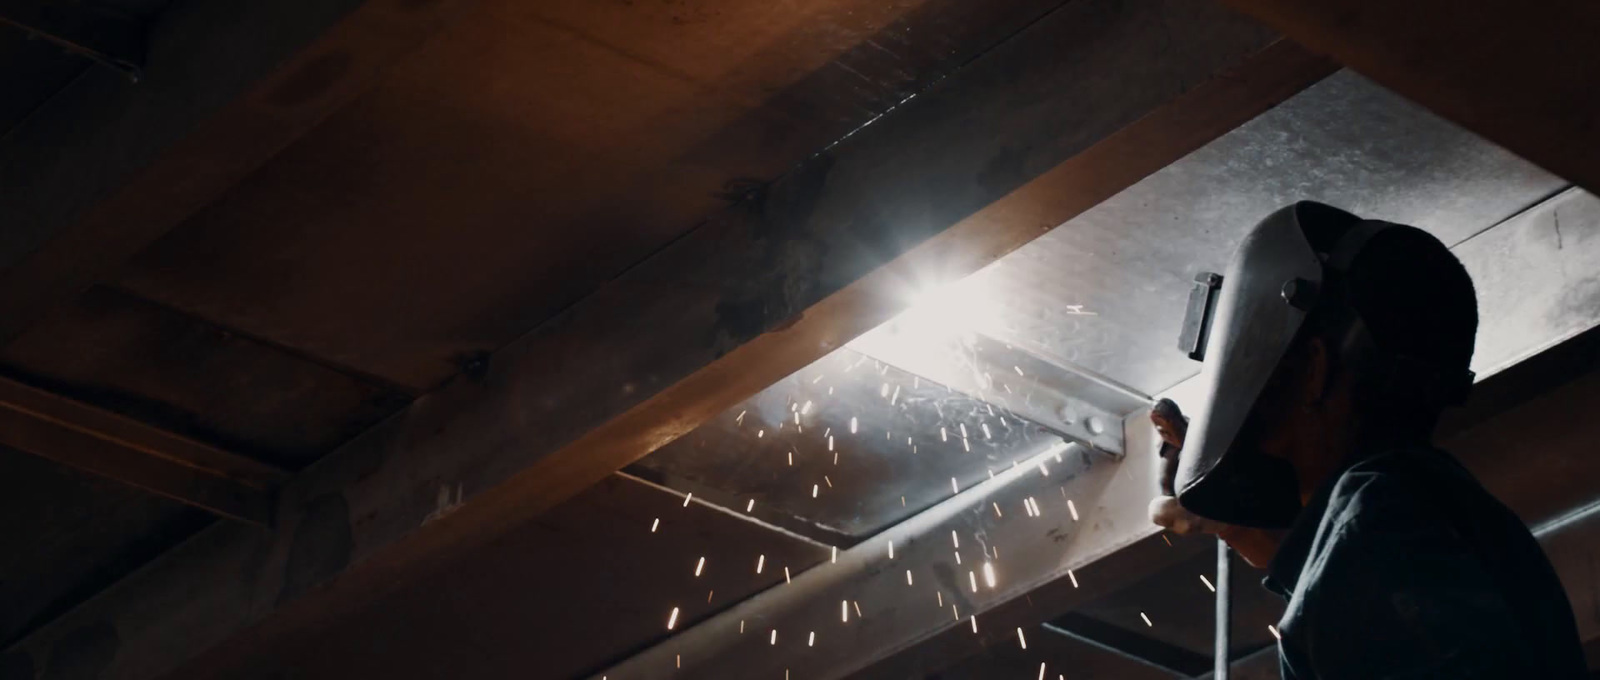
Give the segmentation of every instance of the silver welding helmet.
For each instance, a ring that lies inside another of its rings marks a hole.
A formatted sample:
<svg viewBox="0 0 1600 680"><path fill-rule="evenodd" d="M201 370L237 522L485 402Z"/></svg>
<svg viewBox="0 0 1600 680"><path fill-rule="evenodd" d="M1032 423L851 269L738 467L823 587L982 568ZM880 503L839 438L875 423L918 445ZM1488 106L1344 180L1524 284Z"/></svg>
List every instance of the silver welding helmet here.
<svg viewBox="0 0 1600 680"><path fill-rule="evenodd" d="M1199 377L1201 401L1194 407L1174 484L1180 504L1197 515L1221 522L1263 528L1287 527L1301 508L1294 469L1287 461L1260 453L1257 443L1258 424L1253 418L1265 388L1305 324L1331 271L1343 271L1370 237L1394 224L1364 220L1336 208L1305 201L1274 212L1248 233L1223 275L1205 273L1197 277L1179 346L1203 364ZM1307 230L1340 234L1333 246L1318 253Z"/></svg>

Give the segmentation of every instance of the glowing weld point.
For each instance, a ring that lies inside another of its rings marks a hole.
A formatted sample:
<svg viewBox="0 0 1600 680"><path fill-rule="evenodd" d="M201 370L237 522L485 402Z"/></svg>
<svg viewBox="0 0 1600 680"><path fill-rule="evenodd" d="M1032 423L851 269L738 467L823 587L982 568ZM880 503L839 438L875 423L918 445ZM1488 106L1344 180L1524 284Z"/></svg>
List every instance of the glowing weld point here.
<svg viewBox="0 0 1600 680"><path fill-rule="evenodd" d="M1281 640L1281 636L1279 631L1274 626L1269 624L1268 627L1269 631L1275 639Z"/></svg>
<svg viewBox="0 0 1600 680"><path fill-rule="evenodd" d="M1146 623L1147 627L1154 627L1147 615L1143 612L1141 612L1140 615L1143 621Z"/></svg>
<svg viewBox="0 0 1600 680"><path fill-rule="evenodd" d="M1017 633L1020 645L1022 649L1026 650L1026 643L1025 636L1023 631L1021 627L1017 628Z"/></svg>
<svg viewBox="0 0 1600 680"><path fill-rule="evenodd" d="M1078 521L1079 517L1078 513L1073 502L1069 498L1068 503L1069 510L1074 521Z"/></svg>
<svg viewBox="0 0 1600 680"><path fill-rule="evenodd" d="M651 532L654 533L656 532L659 526L659 522L660 522L659 518L655 518L652 524L651 528Z"/></svg>
<svg viewBox="0 0 1600 680"><path fill-rule="evenodd" d="M1201 574L1199 577L1206 587L1212 592L1217 592L1214 586L1205 575Z"/></svg>
<svg viewBox="0 0 1600 680"><path fill-rule="evenodd" d="M752 512L755 501L752 497L747 504L747 513Z"/></svg>
<svg viewBox="0 0 1600 680"><path fill-rule="evenodd" d="M667 625L667 629L672 630L675 626L679 613L679 608L675 607L671 611Z"/></svg>
<svg viewBox="0 0 1600 680"><path fill-rule="evenodd" d="M972 633L976 634L978 633L978 629L975 617L975 614L969 617L971 624Z"/></svg>
<svg viewBox="0 0 1600 680"><path fill-rule="evenodd" d="M974 572L969 571L969 578L971 590L975 593L978 592L977 580Z"/></svg>
<svg viewBox="0 0 1600 680"><path fill-rule="evenodd" d="M701 556L699 559L694 573L695 577L699 577L702 573L705 562L705 557Z"/></svg>
<svg viewBox="0 0 1600 680"><path fill-rule="evenodd" d="M996 579L995 572L991 563L985 562L982 568L984 575L986 585L991 589L995 587L996 583Z"/></svg>
<svg viewBox="0 0 1600 680"><path fill-rule="evenodd" d="M957 532L954 530L951 531L953 546L954 548L959 549L959 538Z"/></svg>
<svg viewBox="0 0 1600 680"><path fill-rule="evenodd" d="M1074 588L1078 588L1078 582L1073 571L1069 569L1068 574Z"/></svg>
<svg viewBox="0 0 1600 680"><path fill-rule="evenodd" d="M858 418L853 416L850 421L850 432L853 434L857 433L858 427Z"/></svg>
<svg viewBox="0 0 1600 680"><path fill-rule="evenodd" d="M683 503L683 507L687 507L692 499L692 491L686 495Z"/></svg>
<svg viewBox="0 0 1600 680"><path fill-rule="evenodd" d="M764 564L764 554L758 556L758 560L755 571L756 574L761 574L763 570Z"/></svg>

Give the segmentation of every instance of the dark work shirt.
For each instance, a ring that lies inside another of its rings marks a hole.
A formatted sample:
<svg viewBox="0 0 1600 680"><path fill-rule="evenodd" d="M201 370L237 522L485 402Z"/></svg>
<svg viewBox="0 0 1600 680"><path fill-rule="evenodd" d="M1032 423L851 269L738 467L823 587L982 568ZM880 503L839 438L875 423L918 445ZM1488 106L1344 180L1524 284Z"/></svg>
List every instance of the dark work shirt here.
<svg viewBox="0 0 1600 680"><path fill-rule="evenodd" d="M1484 490L1449 454L1430 449L1399 450L1361 460L1322 486L1289 531L1269 569L1266 585L1289 601L1279 625L1282 674L1286 680L1461 678L1583 678L1586 672L1572 609L1552 567L1526 525Z"/></svg>

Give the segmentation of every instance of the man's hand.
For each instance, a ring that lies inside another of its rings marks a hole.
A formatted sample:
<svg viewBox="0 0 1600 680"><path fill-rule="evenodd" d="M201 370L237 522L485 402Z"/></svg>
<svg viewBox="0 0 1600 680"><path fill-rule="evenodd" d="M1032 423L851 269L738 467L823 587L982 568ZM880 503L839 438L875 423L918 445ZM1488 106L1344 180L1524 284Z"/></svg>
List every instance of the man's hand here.
<svg viewBox="0 0 1600 680"><path fill-rule="evenodd" d="M1177 501L1174 485L1180 452L1186 436L1188 422L1177 405L1169 399L1162 399L1155 404L1151 412L1151 419L1162 439L1160 455L1163 461L1163 467L1160 477L1160 485L1163 495L1154 499L1149 506L1149 516L1153 523L1179 534L1185 534L1199 532L1218 533L1223 529L1223 525L1197 516L1182 508Z"/></svg>

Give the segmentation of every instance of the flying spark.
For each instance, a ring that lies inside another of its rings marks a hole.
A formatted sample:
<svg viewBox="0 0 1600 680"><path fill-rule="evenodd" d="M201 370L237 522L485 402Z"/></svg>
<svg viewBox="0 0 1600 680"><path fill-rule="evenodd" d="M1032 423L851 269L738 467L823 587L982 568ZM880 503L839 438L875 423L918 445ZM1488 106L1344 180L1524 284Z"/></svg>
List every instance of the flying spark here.
<svg viewBox="0 0 1600 680"><path fill-rule="evenodd" d="M841 600L841 622L848 622L848 600Z"/></svg>
<svg viewBox="0 0 1600 680"><path fill-rule="evenodd" d="M978 633L978 629L975 617L975 614L969 617L971 624L972 633L976 634Z"/></svg>
<svg viewBox="0 0 1600 680"><path fill-rule="evenodd" d="M890 399L890 404L893 405L896 403L898 396L900 392L900 387L896 386Z"/></svg>
<svg viewBox="0 0 1600 680"><path fill-rule="evenodd" d="M790 573L789 568L785 565L784 570L785 579L786 583L790 583L791 581Z"/></svg>
<svg viewBox="0 0 1600 680"><path fill-rule="evenodd" d="M1026 648L1026 643L1025 636L1023 631L1020 627L1016 629L1019 641L1020 646L1024 651Z"/></svg>
<svg viewBox="0 0 1600 680"><path fill-rule="evenodd" d="M906 578L908 586L913 586L913 576L911 570L908 569L906 572Z"/></svg>
<svg viewBox="0 0 1600 680"><path fill-rule="evenodd" d="M1269 623L1268 627L1269 631L1276 640L1281 640L1281 635L1278 629Z"/></svg>
<svg viewBox="0 0 1600 680"><path fill-rule="evenodd" d="M1044 477L1048 477L1049 473L1045 464L1042 460L1038 466L1039 470Z"/></svg>
<svg viewBox="0 0 1600 680"><path fill-rule="evenodd" d="M1078 521L1079 517L1078 513L1073 502L1069 498L1068 503L1069 510L1074 521Z"/></svg>
<svg viewBox="0 0 1600 680"><path fill-rule="evenodd" d="M793 451L789 451L787 454L788 465L793 467Z"/></svg>
<svg viewBox="0 0 1600 680"><path fill-rule="evenodd" d="M755 501L753 498L748 501L747 506L747 513L752 512Z"/></svg>
<svg viewBox="0 0 1600 680"><path fill-rule="evenodd" d="M1074 588L1078 588L1078 582L1073 571L1069 569L1068 574Z"/></svg>
<svg viewBox="0 0 1600 680"><path fill-rule="evenodd" d="M951 477L952 493L959 493L956 477Z"/></svg>
<svg viewBox="0 0 1600 680"><path fill-rule="evenodd" d="M745 621L741 619L740 624L740 631L739 629L740 634L743 634L744 632L745 625Z"/></svg>
<svg viewBox="0 0 1600 680"><path fill-rule="evenodd" d="M812 380L812 384L816 384L822 380L825 374L819 374Z"/></svg>
<svg viewBox="0 0 1600 680"><path fill-rule="evenodd" d="M1204 574L1200 574L1199 577L1206 587L1212 592L1216 592L1216 588Z"/></svg>
<svg viewBox="0 0 1600 680"><path fill-rule="evenodd" d="M858 421L857 417L852 416L850 422L850 432L853 434L857 433L858 429Z"/></svg>
<svg viewBox="0 0 1600 680"><path fill-rule="evenodd" d="M958 566L961 565L961 558L958 550L957 552L954 553L955 558L955 562Z"/></svg>
<svg viewBox="0 0 1600 680"><path fill-rule="evenodd" d="M880 397L884 398L888 398L889 394L889 386L887 382L883 382L880 388Z"/></svg>
<svg viewBox="0 0 1600 680"><path fill-rule="evenodd" d="M863 618L862 615L861 610L859 606L859 602L852 600L852 605L855 612L857 618Z"/></svg>
<svg viewBox="0 0 1600 680"><path fill-rule="evenodd" d="M959 538L956 530L951 531L953 546L954 548L959 549Z"/></svg>
<svg viewBox="0 0 1600 680"><path fill-rule="evenodd" d="M986 422L979 425L984 433L985 439L992 439L991 432Z"/></svg>
<svg viewBox="0 0 1600 680"><path fill-rule="evenodd" d="M712 598L714 594L714 590L713 590L708 591L707 603L711 602Z"/></svg>
<svg viewBox="0 0 1600 680"><path fill-rule="evenodd" d="M748 410L742 410L740 414L736 418L736 424L742 425L742 421L746 414Z"/></svg>
<svg viewBox="0 0 1600 680"><path fill-rule="evenodd" d="M1141 617L1148 627L1154 627L1148 616L1144 612L1140 612Z"/></svg>
<svg viewBox="0 0 1600 680"><path fill-rule="evenodd" d="M962 444L966 452L971 452L969 441L968 439L962 438Z"/></svg>
<svg viewBox="0 0 1600 680"><path fill-rule="evenodd" d="M830 563L837 563L837 556L838 552L836 546L831 546L831 556Z"/></svg>
<svg viewBox="0 0 1600 680"><path fill-rule="evenodd" d="M1003 518L1003 514L1000 508L996 502L992 502L993 508L998 518Z"/></svg>
<svg viewBox="0 0 1600 680"><path fill-rule="evenodd" d="M1046 663L1042 661L1039 670L1038 680L1044 680L1046 671Z"/></svg>
<svg viewBox="0 0 1600 680"><path fill-rule="evenodd" d="M819 485L815 484L813 486L812 495L811 493L812 498L817 498L819 490Z"/></svg>
<svg viewBox="0 0 1600 680"><path fill-rule="evenodd" d="M889 559L894 559L894 544L892 540L887 542L887 551Z"/></svg>
<svg viewBox="0 0 1600 680"><path fill-rule="evenodd" d="M996 579L995 572L991 563L985 562L982 568L984 575L986 585L991 589L995 587L996 583Z"/></svg>
<svg viewBox="0 0 1600 680"><path fill-rule="evenodd" d="M764 566L764 554L758 556L758 560L755 571L756 574L761 574L763 570Z"/></svg>
<svg viewBox="0 0 1600 680"><path fill-rule="evenodd" d="M940 430L941 442L948 442L948 436L947 429L941 425Z"/></svg>
<svg viewBox="0 0 1600 680"><path fill-rule="evenodd" d="M654 533L656 532L660 522L659 518L655 518L652 524L651 528L651 532Z"/></svg>
<svg viewBox="0 0 1600 680"><path fill-rule="evenodd" d="M705 562L705 557L701 556L699 559L694 573L695 577L699 577L702 573Z"/></svg>
<svg viewBox="0 0 1600 680"><path fill-rule="evenodd" d="M831 483L831 479L826 475L824 475L824 478L825 482L830 489L834 486Z"/></svg>
<svg viewBox="0 0 1600 680"><path fill-rule="evenodd" d="M959 622L959 612L956 604L952 604L952 609L953 617L955 621Z"/></svg>
<svg viewBox="0 0 1600 680"><path fill-rule="evenodd" d="M831 441L831 427L827 427L829 428L826 428L824 433L824 437L829 437Z"/></svg>
<svg viewBox="0 0 1600 680"><path fill-rule="evenodd" d="M977 580L974 572L969 571L969 580L971 589L974 593L978 592Z"/></svg>
<svg viewBox="0 0 1600 680"><path fill-rule="evenodd" d="M815 632L811 631L808 635L808 647L814 646L815 636Z"/></svg>
<svg viewBox="0 0 1600 680"><path fill-rule="evenodd" d="M769 641L770 645L775 646L777 633L775 629L772 629L769 637Z"/></svg>
<svg viewBox="0 0 1600 680"><path fill-rule="evenodd" d="M938 598L938 604L941 609L943 605L942 600L942 591L936 591Z"/></svg>
<svg viewBox="0 0 1600 680"><path fill-rule="evenodd" d="M1020 376L1024 376L1023 370L1019 367L1014 365L1013 368L1016 373Z"/></svg>
<svg viewBox="0 0 1600 680"><path fill-rule="evenodd" d="M827 442L827 448L830 452L834 450L834 438L828 435Z"/></svg>
<svg viewBox="0 0 1600 680"><path fill-rule="evenodd" d="M758 432L758 439L763 438L764 434L764 429L759 429Z"/></svg>
<svg viewBox="0 0 1600 680"><path fill-rule="evenodd" d="M839 452L835 451L834 453L833 460L833 464L838 466Z"/></svg>
<svg viewBox="0 0 1600 680"><path fill-rule="evenodd" d="M692 499L692 491L686 495L683 503L683 507L687 507Z"/></svg>
<svg viewBox="0 0 1600 680"><path fill-rule="evenodd" d="M964 423L960 423L959 426L962 438L965 439L968 437L968 433Z"/></svg>
<svg viewBox="0 0 1600 680"><path fill-rule="evenodd" d="M794 412L794 421L797 426L800 425L800 417L801 417L799 412Z"/></svg>
<svg viewBox="0 0 1600 680"><path fill-rule="evenodd" d="M675 607L671 611L667 625L667 629L672 630L675 626L679 613L679 608Z"/></svg>
<svg viewBox="0 0 1600 680"><path fill-rule="evenodd" d="M811 409L813 404L809 399L800 409L800 413L803 415L808 414Z"/></svg>

